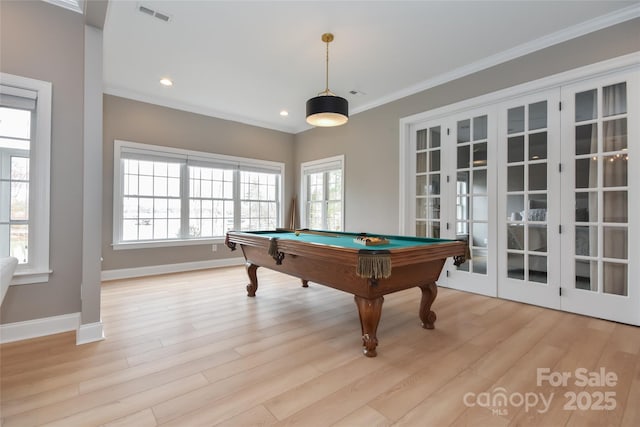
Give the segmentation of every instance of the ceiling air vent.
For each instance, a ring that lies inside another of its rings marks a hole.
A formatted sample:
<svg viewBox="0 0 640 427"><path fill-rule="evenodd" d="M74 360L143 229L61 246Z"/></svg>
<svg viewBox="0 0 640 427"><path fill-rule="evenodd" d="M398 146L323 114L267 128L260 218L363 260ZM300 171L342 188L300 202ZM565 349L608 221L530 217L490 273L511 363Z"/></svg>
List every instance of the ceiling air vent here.
<svg viewBox="0 0 640 427"><path fill-rule="evenodd" d="M156 10L144 5L138 4L138 11L146 15L157 18L158 19L165 22L169 22L171 18L171 16L167 13Z"/></svg>
<svg viewBox="0 0 640 427"><path fill-rule="evenodd" d="M170 20L170 17L167 15L161 12L156 11L154 16L159 19L164 21L167 22Z"/></svg>
<svg viewBox="0 0 640 427"><path fill-rule="evenodd" d="M148 15L153 16L155 12L151 9L141 5L139 7L139 11Z"/></svg>

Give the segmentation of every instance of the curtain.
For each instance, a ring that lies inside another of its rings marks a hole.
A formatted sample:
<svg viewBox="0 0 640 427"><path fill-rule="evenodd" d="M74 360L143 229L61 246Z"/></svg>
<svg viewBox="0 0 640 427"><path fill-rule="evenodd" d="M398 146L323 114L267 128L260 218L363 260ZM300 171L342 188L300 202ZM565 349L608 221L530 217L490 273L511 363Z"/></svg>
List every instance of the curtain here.
<svg viewBox="0 0 640 427"><path fill-rule="evenodd" d="M603 187L618 187L627 185L627 167L628 163L626 151L627 145L627 118L619 118L603 122L603 145L602 150L605 152L620 151L620 153L603 157ZM602 222L628 224L628 212L627 191L609 191L603 193L603 215ZM604 118L627 113L626 90L626 82L617 84L605 87L602 91L602 113ZM603 246L604 256L623 259L627 259L628 231L624 226L619 228L603 227ZM603 266L603 289L605 293L621 295L627 295L627 265L605 262Z"/></svg>

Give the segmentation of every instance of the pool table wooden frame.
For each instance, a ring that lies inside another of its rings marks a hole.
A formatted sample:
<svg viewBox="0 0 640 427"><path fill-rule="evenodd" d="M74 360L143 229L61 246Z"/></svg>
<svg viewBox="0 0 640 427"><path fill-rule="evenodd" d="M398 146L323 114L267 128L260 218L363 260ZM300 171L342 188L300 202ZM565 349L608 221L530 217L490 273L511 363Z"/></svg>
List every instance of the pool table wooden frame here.
<svg viewBox="0 0 640 427"><path fill-rule="evenodd" d="M250 232L228 232L226 238L225 244L232 250L236 250L236 245L240 245L246 260L246 267L250 282L246 288L249 296L254 297L258 288L257 268L261 266L300 278L303 287L307 287L310 281L353 294L360 317L364 355L375 358L378 343L377 330L381 315L384 295L418 286L422 292L419 314L424 329L433 329L437 314L430 309L437 295L436 282L448 257L453 257L457 265L464 262L467 251L467 243L462 241L449 241L405 247L389 250L376 250L374 246L361 249L322 244L317 244L283 238L273 242L274 237ZM355 273L358 256L363 253L390 256L392 268L390 278L362 278ZM277 252L269 256L269 248L273 243L277 244Z"/></svg>

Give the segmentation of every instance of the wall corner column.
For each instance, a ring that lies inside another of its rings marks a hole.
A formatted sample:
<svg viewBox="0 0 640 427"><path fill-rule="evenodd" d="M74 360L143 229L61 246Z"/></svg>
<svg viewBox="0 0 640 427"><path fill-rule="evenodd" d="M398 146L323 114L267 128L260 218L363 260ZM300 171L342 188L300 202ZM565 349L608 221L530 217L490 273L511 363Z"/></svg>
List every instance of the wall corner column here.
<svg viewBox="0 0 640 427"><path fill-rule="evenodd" d="M102 88L103 46L103 30L90 25L85 25L84 64L84 127L83 180L83 245L81 300L82 309L76 339L78 345L105 339L100 313L101 295L101 257L102 235L102 168L103 92Z"/></svg>

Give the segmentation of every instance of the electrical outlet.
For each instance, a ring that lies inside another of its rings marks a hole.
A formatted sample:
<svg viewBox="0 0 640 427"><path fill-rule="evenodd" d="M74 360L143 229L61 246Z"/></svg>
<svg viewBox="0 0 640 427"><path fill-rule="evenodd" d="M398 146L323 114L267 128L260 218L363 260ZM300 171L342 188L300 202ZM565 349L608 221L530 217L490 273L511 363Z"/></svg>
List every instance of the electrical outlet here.
<svg viewBox="0 0 640 427"><path fill-rule="evenodd" d="M217 250L217 244L213 244L212 247L212 252L216 252Z"/></svg>

